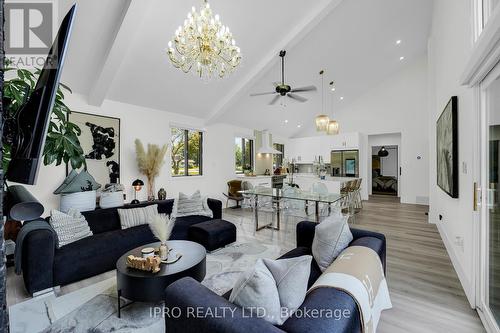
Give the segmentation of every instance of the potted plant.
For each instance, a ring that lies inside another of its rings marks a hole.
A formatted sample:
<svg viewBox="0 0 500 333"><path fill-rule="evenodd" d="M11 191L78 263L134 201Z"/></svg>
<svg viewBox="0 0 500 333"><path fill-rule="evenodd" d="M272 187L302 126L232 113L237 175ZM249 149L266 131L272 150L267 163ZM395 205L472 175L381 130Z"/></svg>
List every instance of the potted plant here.
<svg viewBox="0 0 500 333"><path fill-rule="evenodd" d="M142 142L138 139L135 140L136 152L136 158L138 165L139 171L144 174L147 178L148 182L148 200L151 201L155 199L155 194L154 185L155 179L158 175L165 161L164 160L168 149L168 145L166 144L161 147L155 144L147 144L147 152L144 148Z"/></svg>
<svg viewBox="0 0 500 333"><path fill-rule="evenodd" d="M72 169L78 169L82 167L86 167L85 155L78 139L81 133L81 129L75 124L68 120L68 113L72 111L64 102L65 92L71 93L71 89L65 85L61 83L58 89L51 115L48 131L43 154L43 159L44 165L49 165L55 163L59 165L63 162L71 165ZM8 101L4 106L4 116L3 151L2 160L4 173L8 168L11 158L11 151L16 133L16 117L21 108L33 91L41 71L39 68L34 72L24 69L19 69L11 66L11 62L6 58L4 71L5 75L9 78L4 81L3 92L4 101Z"/></svg>

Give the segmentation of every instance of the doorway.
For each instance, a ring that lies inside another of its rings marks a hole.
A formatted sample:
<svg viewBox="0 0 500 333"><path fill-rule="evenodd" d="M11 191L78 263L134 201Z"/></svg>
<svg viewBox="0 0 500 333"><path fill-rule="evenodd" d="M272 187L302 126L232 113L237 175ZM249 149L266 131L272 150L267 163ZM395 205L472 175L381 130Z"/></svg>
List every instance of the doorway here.
<svg viewBox="0 0 500 333"><path fill-rule="evenodd" d="M481 85L481 92L480 147L480 186L482 193L480 204L480 212L481 218L480 229L479 284L479 309L483 314L488 326L498 328L500 324L500 202L499 198L500 162L499 150L500 146L500 64L495 67Z"/></svg>
<svg viewBox="0 0 500 333"><path fill-rule="evenodd" d="M399 193L398 191L399 187L399 167L398 146L372 146L372 194L377 195L393 196L397 197Z"/></svg>

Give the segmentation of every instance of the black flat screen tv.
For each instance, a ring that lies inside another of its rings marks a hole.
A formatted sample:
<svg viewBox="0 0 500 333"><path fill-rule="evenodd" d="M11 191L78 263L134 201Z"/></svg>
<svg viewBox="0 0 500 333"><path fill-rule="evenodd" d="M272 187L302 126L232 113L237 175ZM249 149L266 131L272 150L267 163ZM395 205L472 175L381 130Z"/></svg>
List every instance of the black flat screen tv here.
<svg viewBox="0 0 500 333"><path fill-rule="evenodd" d="M32 185L36 183L39 168L42 158L44 146L53 107L58 87L68 45L72 29L76 8L76 4L74 4L63 20L55 39L51 47L34 89L30 95L27 101L18 113L17 120L17 132L12 151L12 157L6 175L7 180L20 183Z"/></svg>

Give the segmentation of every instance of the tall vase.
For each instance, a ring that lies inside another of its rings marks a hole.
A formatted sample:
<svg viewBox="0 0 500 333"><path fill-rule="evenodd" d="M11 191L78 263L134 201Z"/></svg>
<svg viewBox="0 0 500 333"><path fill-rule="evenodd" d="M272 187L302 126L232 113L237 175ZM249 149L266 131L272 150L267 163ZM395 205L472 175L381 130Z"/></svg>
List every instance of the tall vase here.
<svg viewBox="0 0 500 333"><path fill-rule="evenodd" d="M155 199L155 193L154 178L150 177L152 178L148 178L148 201L154 201Z"/></svg>

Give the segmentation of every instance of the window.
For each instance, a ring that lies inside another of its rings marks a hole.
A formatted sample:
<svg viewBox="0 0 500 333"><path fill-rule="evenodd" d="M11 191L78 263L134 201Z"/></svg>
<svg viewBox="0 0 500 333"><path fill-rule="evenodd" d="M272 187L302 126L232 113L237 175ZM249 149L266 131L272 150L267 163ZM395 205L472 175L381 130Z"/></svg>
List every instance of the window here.
<svg viewBox="0 0 500 333"><path fill-rule="evenodd" d="M284 154L285 148L283 144L274 143L273 145L274 149L275 149L281 152L283 154L274 154L273 157L273 169L275 169L279 167L282 167L283 165Z"/></svg>
<svg viewBox="0 0 500 333"><path fill-rule="evenodd" d="M235 140L235 162L236 160L235 169L236 173L242 173L246 170L253 170L253 140L244 138L237 137Z"/></svg>
<svg viewBox="0 0 500 333"><path fill-rule="evenodd" d="M197 176L202 175L202 153L203 133L199 131L179 128L171 128L171 141L172 145L171 158L172 159L171 164L172 176L176 177L185 176Z"/></svg>

